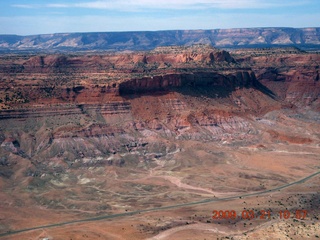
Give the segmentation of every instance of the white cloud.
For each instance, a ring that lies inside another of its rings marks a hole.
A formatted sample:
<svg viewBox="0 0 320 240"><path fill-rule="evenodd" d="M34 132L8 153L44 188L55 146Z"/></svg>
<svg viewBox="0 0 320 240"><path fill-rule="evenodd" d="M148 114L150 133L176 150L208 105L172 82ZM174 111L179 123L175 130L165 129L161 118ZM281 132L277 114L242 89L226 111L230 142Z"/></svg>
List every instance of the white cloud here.
<svg viewBox="0 0 320 240"><path fill-rule="evenodd" d="M45 7L52 8L66 8L71 6L67 4L66 4L46 4Z"/></svg>
<svg viewBox="0 0 320 240"><path fill-rule="evenodd" d="M318 27L319 14L303 14L298 16L287 14L283 15L271 14L266 15L256 14L225 14L221 13L213 15L190 16L163 18L142 17L104 16L58 16L60 15L50 16L8 17L0 17L0 34L17 34L24 35L69 32L96 32L119 31L146 31L184 29L212 29L260 27Z"/></svg>
<svg viewBox="0 0 320 240"><path fill-rule="evenodd" d="M97 1L90 1L79 3L73 3L57 4L51 3L40 5L34 5L18 4L12 5L13 7L28 8L44 7L45 8L77 8L100 9L119 10L124 11L128 11L150 9L203 9L212 8L229 9L262 8L268 8L286 6L300 5L308 3L308 1L297 0L295 1L284 0L280 1L276 0L163 0L159 1L149 0L99 0Z"/></svg>
<svg viewBox="0 0 320 240"><path fill-rule="evenodd" d="M17 8L22 8L29 9L38 8L39 6L38 5L34 5L20 4L15 4L10 6Z"/></svg>
<svg viewBox="0 0 320 240"><path fill-rule="evenodd" d="M275 26L282 27L315 27L319 21L319 14L312 13L292 14L284 8L279 11L273 11L284 6L294 6L313 3L320 0L101 0L63 1L57 3L53 0L47 0L44 4L16 4L11 6L18 8L34 8L43 10L32 16L21 16L9 17L0 19L0 32L5 33L28 34L62 32L118 31L156 30L179 29L203 29L226 28L255 27ZM95 17L96 12L91 9L104 9L122 12L135 12L143 14L113 14L111 15L98 13ZM146 12L150 12L158 10L168 10L166 9L189 10L183 13L176 11L176 14L144 14ZM200 11L203 9L237 9L240 11ZM241 11L249 8L254 9L266 9L265 13L255 13L255 11ZM78 11L80 8L89 11ZM68 7L70 11L63 11ZM69 14L72 10L74 14Z"/></svg>

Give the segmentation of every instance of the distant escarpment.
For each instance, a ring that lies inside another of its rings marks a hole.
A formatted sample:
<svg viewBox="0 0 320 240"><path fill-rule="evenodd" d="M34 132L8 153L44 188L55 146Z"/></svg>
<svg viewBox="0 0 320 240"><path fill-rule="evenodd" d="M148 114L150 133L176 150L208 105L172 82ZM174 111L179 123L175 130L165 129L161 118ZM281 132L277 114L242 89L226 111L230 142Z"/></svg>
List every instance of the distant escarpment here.
<svg viewBox="0 0 320 240"><path fill-rule="evenodd" d="M122 32L78 33L63 33L36 35L28 36L6 35L0 35L0 50L5 51L19 51L23 50L32 51L67 51L90 50L150 50L160 46L165 46L182 45L189 46L195 44L209 44L213 46L228 48L287 46L298 46L302 48L315 49L319 49L320 43L320 28L241 28L239 29L225 29L203 30L177 30L148 32L144 31L138 32Z"/></svg>

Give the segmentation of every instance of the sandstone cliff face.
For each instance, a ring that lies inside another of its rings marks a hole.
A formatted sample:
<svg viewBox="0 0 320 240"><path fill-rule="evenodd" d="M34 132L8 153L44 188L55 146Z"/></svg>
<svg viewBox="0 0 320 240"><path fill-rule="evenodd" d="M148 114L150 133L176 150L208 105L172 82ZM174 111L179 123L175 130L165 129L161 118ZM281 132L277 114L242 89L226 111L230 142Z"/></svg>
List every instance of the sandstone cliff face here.
<svg viewBox="0 0 320 240"><path fill-rule="evenodd" d="M160 76L149 77L138 79L131 79L123 82L119 84L119 91L120 95L123 95L135 93L146 93L156 91L172 90L187 86L192 87L201 87L214 88L215 86L224 87L227 91L231 91L237 87L250 87L255 85L256 78L253 72L243 71L238 71L240 72L231 73L227 75L220 74L216 72L209 73L207 72L195 72L191 74L172 74Z"/></svg>

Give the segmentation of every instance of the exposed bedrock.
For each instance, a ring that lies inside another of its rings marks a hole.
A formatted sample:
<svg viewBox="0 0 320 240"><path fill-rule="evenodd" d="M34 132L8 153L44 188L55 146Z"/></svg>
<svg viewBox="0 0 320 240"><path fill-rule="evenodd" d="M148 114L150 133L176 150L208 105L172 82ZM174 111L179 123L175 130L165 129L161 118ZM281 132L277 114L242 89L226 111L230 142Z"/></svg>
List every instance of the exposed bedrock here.
<svg viewBox="0 0 320 240"><path fill-rule="evenodd" d="M282 128L296 124L289 116L295 119L304 118L308 121L318 121L319 99L320 89L319 82L319 55L295 51L290 52L282 51L270 54L267 50L235 52L231 55L224 51L201 46L189 48L177 47L159 48L150 52L105 54L26 56L3 56L0 75L2 82L0 90L0 146L0 157L10 154L15 156L45 161L55 158L71 160L102 157L111 160L120 166L128 156L137 155L136 161L143 161L154 155L164 156L169 153L155 143L164 144L186 140L201 141L213 141L222 144L256 144L262 136L277 141L291 141L297 135L311 144L317 144L317 138L312 138L298 128L288 134L282 132ZM306 118L302 110L312 111ZM268 131L270 127L282 137ZM275 115L283 110L283 115Z"/></svg>

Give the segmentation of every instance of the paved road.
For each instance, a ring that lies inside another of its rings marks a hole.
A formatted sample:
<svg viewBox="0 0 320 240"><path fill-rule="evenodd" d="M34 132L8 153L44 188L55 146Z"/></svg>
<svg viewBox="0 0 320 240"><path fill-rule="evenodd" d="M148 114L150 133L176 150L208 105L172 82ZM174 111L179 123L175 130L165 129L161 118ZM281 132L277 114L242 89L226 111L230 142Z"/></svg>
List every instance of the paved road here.
<svg viewBox="0 0 320 240"><path fill-rule="evenodd" d="M73 224L86 222L97 221L106 219L110 219L127 216L130 216L142 213L149 212L159 211L190 206L203 204L213 202L218 202L231 200L235 199L248 197L262 195L268 193L274 192L295 185L303 183L308 180L320 174L320 171L317 172L297 181L281 186L271 189L258 192L239 195L222 198L212 198L206 199L199 201L173 205L155 208L147 209L136 211L128 212L117 214L107 215L96 217L84 219L65 222L29 228L12 231L0 234L0 237L3 237L30 231L35 230L58 227Z"/></svg>

